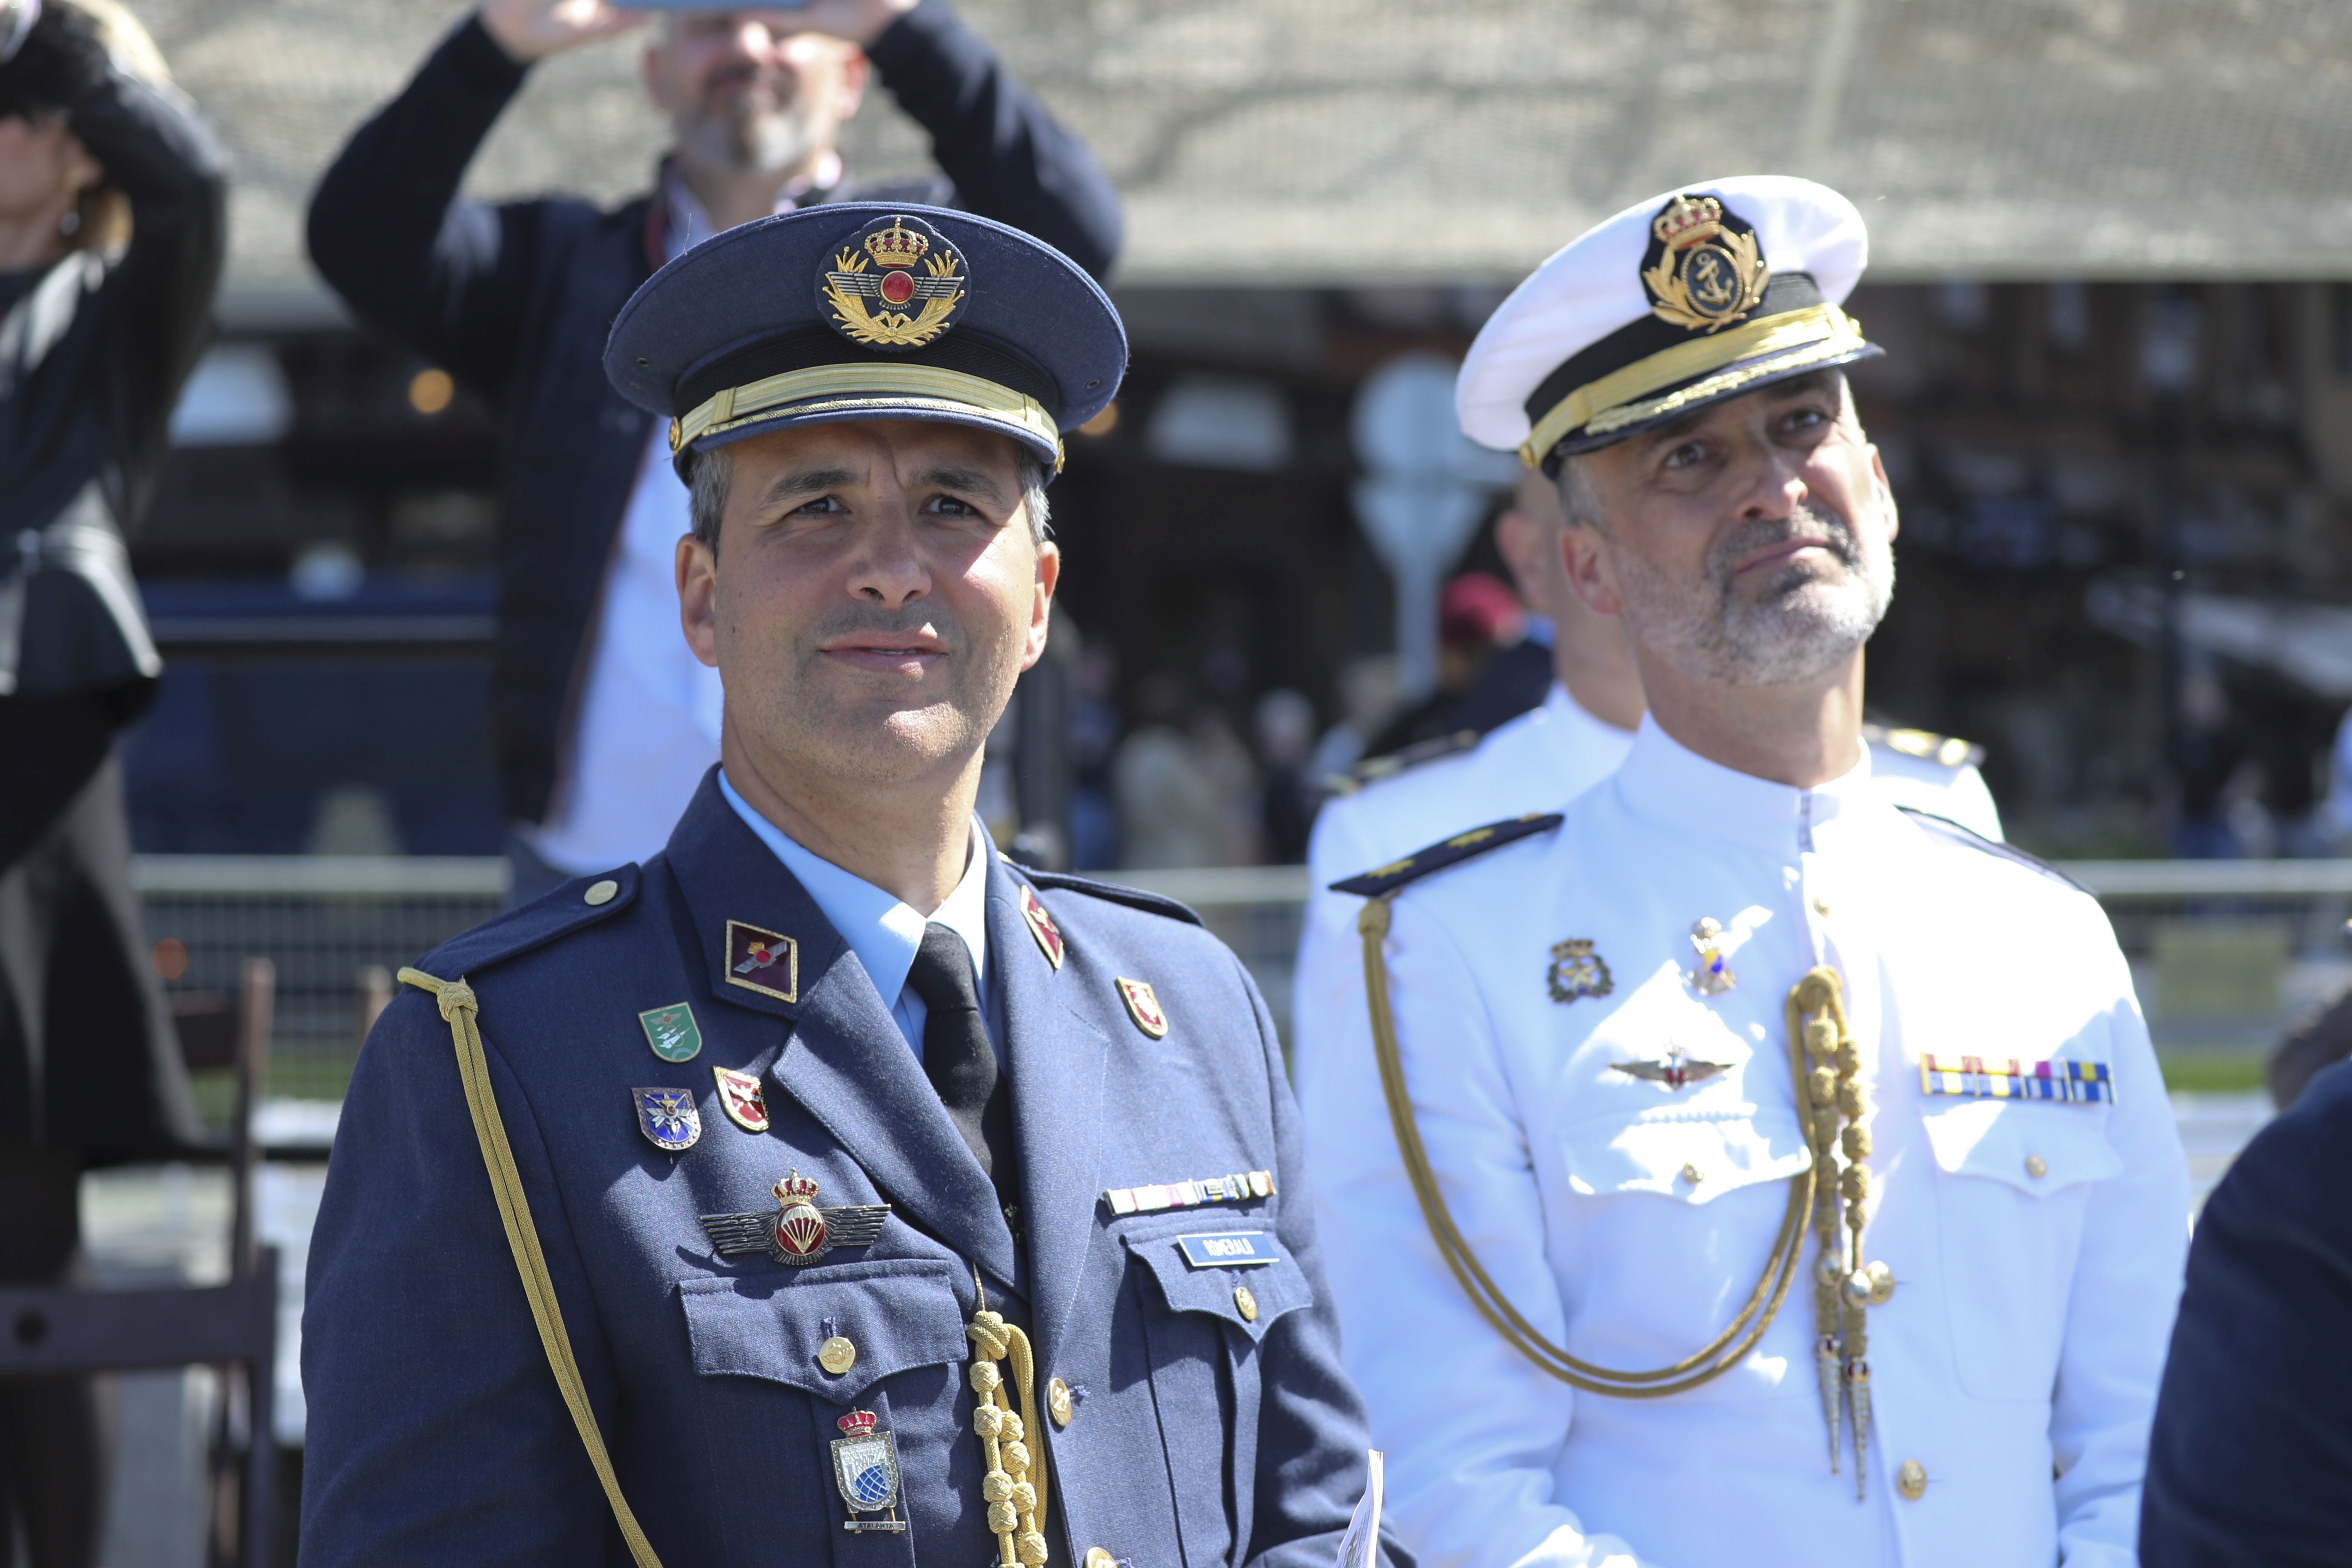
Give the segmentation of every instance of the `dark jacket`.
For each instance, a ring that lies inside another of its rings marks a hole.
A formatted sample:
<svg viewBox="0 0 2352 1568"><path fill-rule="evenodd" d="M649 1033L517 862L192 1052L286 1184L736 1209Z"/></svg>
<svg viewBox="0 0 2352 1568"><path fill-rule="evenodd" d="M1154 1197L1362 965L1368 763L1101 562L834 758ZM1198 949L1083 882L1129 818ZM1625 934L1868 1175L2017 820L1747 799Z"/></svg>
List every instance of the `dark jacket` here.
<svg viewBox="0 0 2352 1568"><path fill-rule="evenodd" d="M2148 1568L2335 1568L2352 1561L2352 1358L2344 1348L2352 1331L2352 1070L2337 1065L2319 1073L2294 1104L2256 1136L2210 1196L2196 1226L2181 1302L2155 1414L2143 1499L2139 1559Z"/></svg>
<svg viewBox="0 0 2352 1568"><path fill-rule="evenodd" d="M1016 1245L992 1187L860 963L806 893L721 797L712 770L658 857L555 891L419 961L427 974L470 980L491 1083L581 1375L625 1496L665 1564L992 1563L969 1378L975 1289L1033 1340L1053 1561L1310 1568L1328 1563L1366 1478L1364 1415L1341 1367L1291 1097L1272 1019L1242 964L1178 904L991 859L987 876L988 982L1004 1026L1026 1247ZM471 1123L448 1026L423 991L403 989L361 1052L310 1252L302 1351L309 1414L301 1535L305 1565L627 1563L533 1325ZM793 1171L818 1183L820 1205L892 1205L878 1232L793 1267L767 1252L716 1253L700 1215L777 1213L772 1185ZM895 1438L905 1533L851 1535L832 1462L840 1418L867 1410ZM699 1139L675 1154L640 1135L633 1090L679 1090L698 1109ZM1225 1201L1120 1213L1108 1190L1213 1179ZM656 1057L639 1015L689 1008L698 1043L688 1061ZM752 1078L764 1098L757 1131L723 1113L713 1068ZM787 957L764 984L740 979L741 925ZM1235 1267L1178 1238L1238 1233L1263 1261ZM1118 990L1140 980L1154 988L1156 1033ZM1052 1379L1068 1386L1067 1421L1043 1419ZM817 1353L836 1334L856 1352L846 1363Z"/></svg>
<svg viewBox="0 0 2352 1568"><path fill-rule="evenodd" d="M107 68L67 110L69 126L130 203L133 235L120 253L79 249L43 271L0 275L0 539L10 542L0 562L0 695L45 699L96 693L120 722L142 707L161 669L131 577L125 541L144 513L168 443L168 426L181 386L205 345L225 242L225 173L221 151L184 96Z"/></svg>
<svg viewBox="0 0 2352 1568"><path fill-rule="evenodd" d="M119 766L109 760L117 731L146 705L161 670L129 567L126 540L144 514L166 449L171 413L206 339L226 237L224 157L184 96L126 76L93 52L86 79L65 106L68 125L130 204L132 229L126 247L79 250L38 273L0 274L0 1142L45 1142L105 1160L157 1157L184 1150L198 1133L194 1110L129 875L130 850Z"/></svg>
<svg viewBox="0 0 2352 1568"><path fill-rule="evenodd" d="M600 363L613 316L663 259L658 202L649 194L610 212L562 196L491 206L457 199L465 169L527 73L471 18L434 53L403 93L359 131L323 179L310 211L309 243L313 262L359 314L488 397L499 412L499 633L492 681L493 718L509 818L538 822L545 816L592 617L653 421L609 386ZM1117 197L1083 147L1020 87L942 0L921 0L866 52L898 104L928 131L945 179L912 188L835 188L809 199L899 199L949 203L1015 226L1054 244L1098 276L1110 266L1120 237Z"/></svg>

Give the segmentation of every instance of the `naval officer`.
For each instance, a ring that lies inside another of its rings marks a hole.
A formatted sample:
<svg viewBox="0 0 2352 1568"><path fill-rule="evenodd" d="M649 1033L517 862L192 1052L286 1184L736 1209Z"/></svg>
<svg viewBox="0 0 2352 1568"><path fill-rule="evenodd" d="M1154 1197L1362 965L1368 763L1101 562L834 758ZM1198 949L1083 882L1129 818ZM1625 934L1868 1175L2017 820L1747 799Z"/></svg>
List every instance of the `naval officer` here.
<svg viewBox="0 0 2352 1568"><path fill-rule="evenodd" d="M1326 1047L1364 1006L1356 921L1363 900L1331 889L1338 879L1402 856L1453 826L1558 808L1615 770L1630 748L1645 705L1638 672L1617 620L1588 608L1568 584L1562 534L1567 525L1550 479L1531 468L1496 525L1496 538L1524 599L1551 622L1553 679L1545 702L1494 729L1467 749L1416 748L1360 764L1317 814L1308 848L1309 891L1295 971L1291 1044L1294 1078L1301 1081L1332 1057ZM1864 725L1874 784L1891 799L1949 819L1990 839L2003 837L1997 808L1978 766L1982 749L1963 741L1916 730Z"/></svg>
<svg viewBox="0 0 2352 1568"><path fill-rule="evenodd" d="M1466 430L1553 475L1570 521L1568 576L1582 600L1624 623L1650 709L1617 773L1556 813L1474 826L1341 886L1362 896L1368 1022L1351 1044L1356 1071L1313 1074L1303 1100L1344 1341L1391 1469L1388 1515L1423 1560L1445 1563L2129 1565L2149 1413L2179 1280L2189 1210L2186 1165L2124 959L2095 901L2037 861L1885 798L1861 736L1862 647L1890 601L1895 507L1841 368L1875 352L1840 307L1863 268L1864 228L1850 203L1810 181L1754 176L1673 191L1610 219L1554 256L1497 310L1465 360L1457 397Z"/></svg>
<svg viewBox="0 0 2352 1568"><path fill-rule="evenodd" d="M1244 970L1181 905L1006 863L972 815L983 742L1043 643L1060 558L1045 528L1062 433L1106 406L1123 374L1125 338L1108 300L1075 263L1004 226L938 209L839 204L743 226L671 261L620 312L604 366L624 394L665 418L694 508L676 563L684 638L725 683L722 754L657 857L571 883L421 959L362 1051L345 1107L308 1271L304 1563L742 1564L1327 1563L1367 1478L1363 1416L1341 1368L1274 1027Z"/></svg>

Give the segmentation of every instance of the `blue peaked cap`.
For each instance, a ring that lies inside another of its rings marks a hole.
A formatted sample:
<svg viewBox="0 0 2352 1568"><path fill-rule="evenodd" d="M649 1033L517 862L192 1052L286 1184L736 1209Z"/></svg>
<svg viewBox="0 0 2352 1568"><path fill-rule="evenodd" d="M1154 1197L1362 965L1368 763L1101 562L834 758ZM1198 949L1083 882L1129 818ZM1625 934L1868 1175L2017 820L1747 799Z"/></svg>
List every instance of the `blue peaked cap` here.
<svg viewBox="0 0 2352 1568"><path fill-rule="evenodd" d="M814 206L744 225L706 241L664 266L642 285L616 316L604 358L608 379L632 403L671 420L671 451L682 475L685 455L793 426L865 419L941 421L994 431L1015 439L1058 472L1064 433L1094 418L1115 396L1128 363L1124 329L1108 296L1079 266L1048 245L1006 226L964 213L915 205L849 203Z"/></svg>

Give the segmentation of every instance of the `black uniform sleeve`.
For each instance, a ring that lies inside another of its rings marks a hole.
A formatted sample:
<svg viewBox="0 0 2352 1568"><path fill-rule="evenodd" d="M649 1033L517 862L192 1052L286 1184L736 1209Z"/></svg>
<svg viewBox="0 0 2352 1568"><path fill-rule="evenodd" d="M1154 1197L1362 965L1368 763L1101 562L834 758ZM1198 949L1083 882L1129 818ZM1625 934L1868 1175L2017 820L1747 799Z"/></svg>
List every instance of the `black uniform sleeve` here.
<svg viewBox="0 0 2352 1568"><path fill-rule="evenodd" d="M945 0L921 0L867 49L870 60L900 107L929 133L933 156L968 210L1021 229L1061 250L1099 279L1118 258L1123 226L1118 195L1081 141L1056 121L1008 72L983 40L963 25Z"/></svg>
<svg viewBox="0 0 2352 1568"><path fill-rule="evenodd" d="M2352 1208L2341 1197L2352 1184L2352 1071L2335 1069L2316 1079L2296 1106L2257 1136L2210 1197L2195 1229L2182 1300L2154 1417L2138 1548L2145 1568L2312 1568L2344 1563L2352 1534L2352 1361L2342 1349L2352 1322Z"/></svg>
<svg viewBox="0 0 2352 1568"><path fill-rule="evenodd" d="M528 291L541 203L491 205L457 200L461 180L481 142L525 79L527 68L507 55L477 17L469 16L436 49L401 94L360 129L322 178L309 214L308 240L311 261L357 313L481 391L497 396L513 370Z"/></svg>
<svg viewBox="0 0 2352 1568"><path fill-rule="evenodd" d="M209 337L211 307L222 269L226 236L226 161L219 145L187 99L173 88L148 83L110 66L68 111L68 126L130 203L133 228L128 250L106 278L105 304L124 478L130 490L119 521L128 531L143 516L146 485L162 456L177 394Z"/></svg>

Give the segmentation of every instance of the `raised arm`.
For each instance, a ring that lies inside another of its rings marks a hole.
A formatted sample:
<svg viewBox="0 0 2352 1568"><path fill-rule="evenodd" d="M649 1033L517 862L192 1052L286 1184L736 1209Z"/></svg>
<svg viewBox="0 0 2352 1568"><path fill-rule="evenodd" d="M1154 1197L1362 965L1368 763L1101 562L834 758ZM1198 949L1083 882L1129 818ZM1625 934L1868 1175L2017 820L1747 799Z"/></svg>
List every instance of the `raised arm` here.
<svg viewBox="0 0 2352 1568"><path fill-rule="evenodd" d="M226 161L217 142L185 96L169 85L151 84L110 63L68 112L69 127L131 205L132 229L129 247L104 287L123 374L118 390L125 414L126 474L144 477L160 458L178 392L209 337L211 306L220 279L225 245ZM135 495L124 517L127 525L143 513L144 495Z"/></svg>
<svg viewBox="0 0 2352 1568"><path fill-rule="evenodd" d="M1053 245L1097 278L1108 275L1121 245L1123 224L1118 195L1083 142L1057 121L1004 68L986 43L961 21L946 0L921 0L867 46L868 56L900 107L929 133L933 157L954 185L959 204L973 213L1013 226Z"/></svg>
<svg viewBox="0 0 2352 1568"><path fill-rule="evenodd" d="M358 130L321 181L310 207L308 241L312 262L359 315L489 395L499 395L510 373L523 321L541 203L493 206L457 199L464 173L493 124L524 80L529 60L499 40L478 14L463 21L431 55L403 92ZM583 40L631 25L606 8Z"/></svg>

